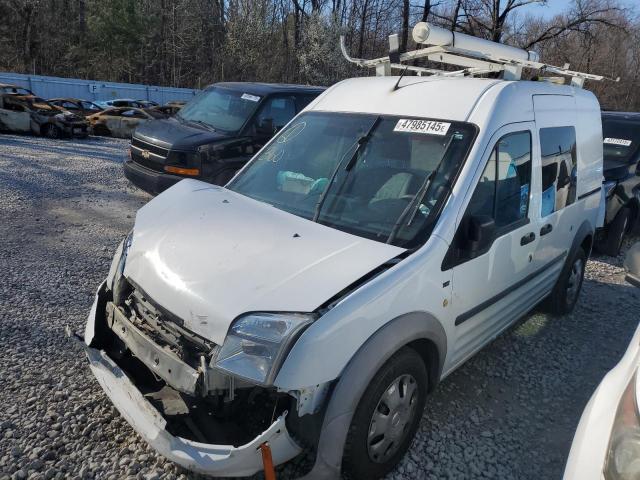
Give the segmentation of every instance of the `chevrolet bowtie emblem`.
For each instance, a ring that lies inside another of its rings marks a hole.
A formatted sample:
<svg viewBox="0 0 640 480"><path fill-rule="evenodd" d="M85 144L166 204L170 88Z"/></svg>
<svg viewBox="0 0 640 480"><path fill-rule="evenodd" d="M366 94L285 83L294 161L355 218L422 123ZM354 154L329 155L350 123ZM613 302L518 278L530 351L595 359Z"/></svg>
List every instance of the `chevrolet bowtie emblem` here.
<svg viewBox="0 0 640 480"><path fill-rule="evenodd" d="M148 160L150 156L150 152L147 150L143 150L141 151L141 155L144 159Z"/></svg>

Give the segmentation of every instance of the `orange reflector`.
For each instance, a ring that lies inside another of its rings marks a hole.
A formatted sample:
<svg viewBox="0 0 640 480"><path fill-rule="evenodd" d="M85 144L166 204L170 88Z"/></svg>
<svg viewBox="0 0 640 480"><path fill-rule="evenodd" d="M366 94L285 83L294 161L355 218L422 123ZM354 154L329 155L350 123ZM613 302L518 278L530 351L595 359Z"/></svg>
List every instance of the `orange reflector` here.
<svg viewBox="0 0 640 480"><path fill-rule="evenodd" d="M275 470L274 468L271 451L269 444L266 442L260 445L262 456L264 472L264 476L265 480L276 480Z"/></svg>
<svg viewBox="0 0 640 480"><path fill-rule="evenodd" d="M180 175L191 176L197 176L201 173L198 168L185 168L173 166L165 166L164 169L166 172Z"/></svg>

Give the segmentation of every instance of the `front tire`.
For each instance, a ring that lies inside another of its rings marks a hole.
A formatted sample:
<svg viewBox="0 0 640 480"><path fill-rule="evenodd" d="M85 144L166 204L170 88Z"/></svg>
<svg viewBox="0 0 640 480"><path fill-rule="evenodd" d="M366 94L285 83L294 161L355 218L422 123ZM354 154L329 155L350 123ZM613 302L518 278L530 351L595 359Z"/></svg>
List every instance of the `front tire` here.
<svg viewBox="0 0 640 480"><path fill-rule="evenodd" d="M548 299L548 305L550 313L558 316L568 314L572 312L577 302L583 282L586 263L586 253L580 246L573 255L573 257L566 263L554 288Z"/></svg>
<svg viewBox="0 0 640 480"><path fill-rule="evenodd" d="M54 125L50 123L48 123L43 127L42 131L42 135L47 138L53 139L57 139L61 137L62 133L59 128Z"/></svg>
<svg viewBox="0 0 640 480"><path fill-rule="evenodd" d="M391 357L374 376L361 398L349 428L343 456L342 470L347 477L355 480L380 478L393 469L407 451L418 427L424 408L428 385L428 374L421 356L414 350L408 347L404 347Z"/></svg>

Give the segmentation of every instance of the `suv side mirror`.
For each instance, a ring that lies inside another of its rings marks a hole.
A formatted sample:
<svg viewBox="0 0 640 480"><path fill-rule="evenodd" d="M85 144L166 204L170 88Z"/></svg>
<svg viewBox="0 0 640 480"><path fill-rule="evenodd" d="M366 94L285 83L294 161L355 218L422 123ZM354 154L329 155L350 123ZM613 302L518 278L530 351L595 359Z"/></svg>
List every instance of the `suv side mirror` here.
<svg viewBox="0 0 640 480"><path fill-rule="evenodd" d="M640 288L640 242L637 242L629 249L626 255L624 263L624 267L627 272L626 277L626 281L635 286Z"/></svg>
<svg viewBox="0 0 640 480"><path fill-rule="evenodd" d="M270 136L274 134L275 130L274 123L272 118L263 118L257 125L256 130L258 134Z"/></svg>
<svg viewBox="0 0 640 480"><path fill-rule="evenodd" d="M475 257L488 248L493 243L495 232L495 222L493 218L485 215L480 215L476 216L471 216L468 221L466 244L466 250L468 251L471 258Z"/></svg>

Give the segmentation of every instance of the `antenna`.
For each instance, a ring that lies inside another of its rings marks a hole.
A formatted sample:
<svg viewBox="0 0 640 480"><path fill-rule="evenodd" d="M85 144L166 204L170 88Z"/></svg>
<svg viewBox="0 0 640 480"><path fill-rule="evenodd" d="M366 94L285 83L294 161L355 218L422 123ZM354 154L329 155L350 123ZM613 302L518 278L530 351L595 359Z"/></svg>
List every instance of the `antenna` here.
<svg viewBox="0 0 640 480"><path fill-rule="evenodd" d="M389 36L389 56L371 59L352 58L347 52L344 37L339 37L342 53L346 60L364 68L375 68L377 76L390 76L392 69L401 69L415 72L419 75L433 75L450 77L471 76L499 72L504 80L520 80L524 68L544 73L552 73L571 77L571 85L582 88L586 80L600 81L604 80L619 81L602 76L569 70L568 63L561 67L540 63L538 53L452 31L420 21L413 29L413 38L416 43L428 45L427 48L400 53L398 49L398 35ZM404 63L421 58L463 68L451 71L414 66Z"/></svg>

